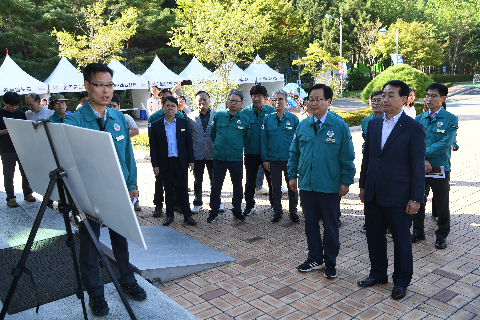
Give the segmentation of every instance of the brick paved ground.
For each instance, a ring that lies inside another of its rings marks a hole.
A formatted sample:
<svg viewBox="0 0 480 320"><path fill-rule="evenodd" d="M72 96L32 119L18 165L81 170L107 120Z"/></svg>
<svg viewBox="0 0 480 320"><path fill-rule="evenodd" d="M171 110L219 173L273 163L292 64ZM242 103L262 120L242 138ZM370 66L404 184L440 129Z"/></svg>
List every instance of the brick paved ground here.
<svg viewBox="0 0 480 320"><path fill-rule="evenodd" d="M448 239L448 248L444 250L435 250L435 221L430 217L431 207L431 197L427 208L426 229L427 240L413 245L414 261L414 274L405 299L398 302L391 299L392 282L365 289L357 286L355 281L369 274L369 262L365 235L358 230L363 223L363 207L358 197L358 179L361 160L359 152L362 142L360 131L356 130L351 131L357 155L355 162L357 168L356 183L341 203L343 225L340 230L341 249L337 261L337 280L325 280L322 270L302 274L294 268L306 259L306 241L303 228L303 215L299 225L290 223L286 214L281 222L275 224L269 223L268 200L265 195L257 198L259 212L240 223L233 219L229 209L212 224L206 224L207 210L202 210L195 218L198 222L197 228L184 225L182 217L178 215L171 227L178 231L234 257L237 261L216 268L164 283L159 289L200 319L438 319L463 319L480 318L480 272L479 268L480 248L480 215L478 211L480 203L480 170L478 166L478 145L480 122L480 112L477 108L480 101L480 89L463 95L454 96L448 100L449 110L459 116L460 126L457 139L461 149L453 153L450 202L452 230ZM138 215L141 225L161 225L163 218L152 218L153 178L149 161L139 159L141 202L144 208ZM227 175L223 193L225 208L230 208L231 186ZM393 243L389 238L390 272L393 272ZM208 204L208 193L204 193L204 201ZM193 176L188 182L193 190ZM287 208L287 200L284 196L283 205ZM210 190L206 182L203 189Z"/></svg>

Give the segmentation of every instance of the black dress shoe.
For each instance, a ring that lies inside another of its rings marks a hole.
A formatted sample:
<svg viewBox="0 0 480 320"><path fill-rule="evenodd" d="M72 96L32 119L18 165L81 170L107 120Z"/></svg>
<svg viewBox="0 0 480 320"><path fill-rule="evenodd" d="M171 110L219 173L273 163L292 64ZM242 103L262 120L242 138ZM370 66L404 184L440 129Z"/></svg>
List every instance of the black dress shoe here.
<svg viewBox="0 0 480 320"><path fill-rule="evenodd" d="M282 217L282 213L276 213L272 216L271 221L271 222L275 222L273 223L280 221Z"/></svg>
<svg viewBox="0 0 480 320"><path fill-rule="evenodd" d="M299 223L300 221L298 214L294 213L290 213L290 220L295 223Z"/></svg>
<svg viewBox="0 0 480 320"><path fill-rule="evenodd" d="M370 287L375 285L379 283L381 284L385 284L389 281L383 280L384 281L377 280L373 278L369 277L366 278L362 280L357 281L357 285L358 285L362 287Z"/></svg>
<svg viewBox="0 0 480 320"><path fill-rule="evenodd" d="M186 217L185 216L184 221L187 223L192 226L196 226L197 223L196 222L192 217Z"/></svg>
<svg viewBox="0 0 480 320"><path fill-rule="evenodd" d="M414 243L415 243L421 240L425 240L426 238L425 239L425 235L423 232L422 234L412 233L411 238L411 242Z"/></svg>
<svg viewBox="0 0 480 320"><path fill-rule="evenodd" d="M444 238L438 237L437 236L435 244L435 248L440 249L445 249L447 246L446 240Z"/></svg>
<svg viewBox="0 0 480 320"><path fill-rule="evenodd" d="M167 226L171 224L174 220L174 217L168 217L164 220L163 225L163 226Z"/></svg>
<svg viewBox="0 0 480 320"><path fill-rule="evenodd" d="M395 300L399 300L403 299L406 295L406 288L405 288L398 286L394 286L393 290L392 291L391 297Z"/></svg>

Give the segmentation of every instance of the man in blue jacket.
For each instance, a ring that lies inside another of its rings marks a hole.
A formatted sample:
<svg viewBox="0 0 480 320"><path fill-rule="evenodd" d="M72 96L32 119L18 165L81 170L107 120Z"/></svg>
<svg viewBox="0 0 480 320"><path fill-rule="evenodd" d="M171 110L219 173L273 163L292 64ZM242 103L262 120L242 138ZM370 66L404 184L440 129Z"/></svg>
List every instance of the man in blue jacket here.
<svg viewBox="0 0 480 320"><path fill-rule="evenodd" d="M323 84L317 84L310 88L308 95L311 116L301 122L298 126L290 148L290 157L288 161L289 188L296 193L298 187L305 219L305 230L308 246L308 259L296 269L305 272L325 268L324 277L329 278L336 278L336 258L339 252L339 231L337 223L337 217L339 210L340 198L346 195L349 191L349 187L354 181L355 170L353 145L349 129L343 120L327 112L333 96L332 88ZM323 221L324 231L323 240L320 234L319 219ZM297 185L297 175L299 180Z"/></svg>
<svg viewBox="0 0 480 320"><path fill-rule="evenodd" d="M425 183L429 185L432 190L433 198L438 215L435 248L444 250L447 246L446 239L450 231L449 188L451 165L450 161L452 146L455 142L458 125L458 118L443 107L448 93L448 89L445 85L438 83L433 83L427 87L426 98L425 98L428 111L417 116L416 120L420 122L425 128L426 134L426 147L425 170L426 174L432 172L432 166L438 167L443 166L445 174L443 178L426 178ZM426 194L418 212L413 218L413 232L411 237L412 243L425 239L424 227Z"/></svg>
<svg viewBox="0 0 480 320"><path fill-rule="evenodd" d="M138 192L136 188L137 172L127 123L123 114L119 111L106 107L110 102L115 86L112 80L113 72L107 65L99 63L91 63L84 68L84 84L89 96L88 101L73 114L66 117L63 123L89 129L108 132L112 135L112 139L131 199L138 198ZM86 228L82 223L79 228L80 242L80 267L82 282L89 295L89 305L94 315L99 316L107 315L110 311L104 296L104 287L99 276L98 256L94 243L90 238ZM146 293L138 284L135 279L133 266L129 263L128 240L109 228L110 237L114 255L119 269L119 276L118 280L125 294L135 300L142 300L146 299ZM98 240L100 233L100 224L94 221L89 222Z"/></svg>
<svg viewBox="0 0 480 320"><path fill-rule="evenodd" d="M413 215L418 211L423 200L424 186L425 132L422 124L403 113L402 108L409 96L409 86L403 82L398 80L392 80L383 86L383 95L384 115L370 120L367 131L359 184L360 190L360 200L365 203L365 213L366 233L371 267L369 276L357 282L360 287L369 287L379 283L388 283L387 269L388 265L386 232L389 227L394 243L394 268L393 279L394 287L390 296L397 301L404 298L413 273L413 260L410 230Z"/></svg>

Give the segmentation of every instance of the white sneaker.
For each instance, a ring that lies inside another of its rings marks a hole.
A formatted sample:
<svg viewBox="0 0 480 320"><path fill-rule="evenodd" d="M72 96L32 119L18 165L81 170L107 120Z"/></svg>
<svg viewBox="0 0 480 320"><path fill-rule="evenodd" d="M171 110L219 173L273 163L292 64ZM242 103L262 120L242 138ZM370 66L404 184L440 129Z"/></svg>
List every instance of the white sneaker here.
<svg viewBox="0 0 480 320"><path fill-rule="evenodd" d="M199 210L203 207L201 206L194 206L192 210L193 215L194 214L198 214Z"/></svg>
<svg viewBox="0 0 480 320"><path fill-rule="evenodd" d="M221 204L220 203L219 212L220 213L224 213L225 211L225 209L223 205Z"/></svg>
<svg viewBox="0 0 480 320"><path fill-rule="evenodd" d="M266 189L262 187L258 188L256 188L255 193L257 195L265 195L269 194L269 193L268 189Z"/></svg>
<svg viewBox="0 0 480 320"><path fill-rule="evenodd" d="M288 191L289 190L283 187L281 187L281 192L284 194L286 194Z"/></svg>

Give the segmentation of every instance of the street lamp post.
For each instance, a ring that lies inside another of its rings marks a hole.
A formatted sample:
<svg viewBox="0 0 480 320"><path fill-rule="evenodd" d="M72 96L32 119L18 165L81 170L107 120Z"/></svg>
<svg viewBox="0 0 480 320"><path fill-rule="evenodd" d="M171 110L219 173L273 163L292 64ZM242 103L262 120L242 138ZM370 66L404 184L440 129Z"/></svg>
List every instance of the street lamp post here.
<svg viewBox="0 0 480 320"><path fill-rule="evenodd" d="M342 21L343 21L341 16L340 19L334 17L326 13L325 18L329 18L337 20L339 22L340 34L340 57L342 57Z"/></svg>
<svg viewBox="0 0 480 320"><path fill-rule="evenodd" d="M398 29L396 29L395 33L388 33L388 30L384 28L383 28L378 31L381 35L395 35L396 48L395 59L394 65L398 64Z"/></svg>

